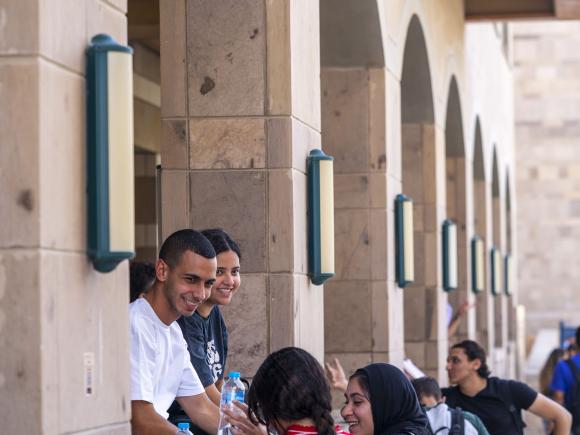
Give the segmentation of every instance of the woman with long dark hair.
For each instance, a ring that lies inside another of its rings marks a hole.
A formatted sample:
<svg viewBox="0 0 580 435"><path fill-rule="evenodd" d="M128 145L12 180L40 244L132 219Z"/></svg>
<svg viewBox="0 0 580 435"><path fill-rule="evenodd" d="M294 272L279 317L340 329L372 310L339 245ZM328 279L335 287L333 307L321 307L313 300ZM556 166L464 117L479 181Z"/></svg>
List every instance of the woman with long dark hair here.
<svg viewBox="0 0 580 435"><path fill-rule="evenodd" d="M346 434L335 426L331 413L331 397L330 388L323 371L322 367L314 357L304 350L294 347L287 347L273 353L266 358L257 371L247 395L249 416L255 424L262 423L271 431L275 431L280 435L297 435L301 434L316 435L327 435Z"/></svg>
<svg viewBox="0 0 580 435"><path fill-rule="evenodd" d="M341 411L341 415L349 425L349 431L354 435L431 435L428 420L421 408L413 387L401 370L394 366L383 363L375 363L359 369L350 377L345 394L345 404Z"/></svg>

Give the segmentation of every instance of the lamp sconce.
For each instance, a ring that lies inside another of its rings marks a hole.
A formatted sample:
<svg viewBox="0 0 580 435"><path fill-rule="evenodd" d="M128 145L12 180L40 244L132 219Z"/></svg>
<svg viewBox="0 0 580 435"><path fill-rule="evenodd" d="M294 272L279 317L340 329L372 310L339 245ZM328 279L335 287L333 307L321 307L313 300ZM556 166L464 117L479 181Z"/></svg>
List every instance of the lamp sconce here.
<svg viewBox="0 0 580 435"><path fill-rule="evenodd" d="M483 291L485 287L485 267L484 263L485 259L485 253L484 242L480 236L473 236L471 243L471 258L472 280L472 291L475 293L479 293Z"/></svg>
<svg viewBox="0 0 580 435"><path fill-rule="evenodd" d="M308 205L309 213L308 217L309 239L309 273L312 283L316 285L321 285L328 279L334 276L335 272L334 239L334 200L333 177L333 157L326 155L320 149L311 150L308 160Z"/></svg>
<svg viewBox="0 0 580 435"><path fill-rule="evenodd" d="M110 35L98 34L91 39L91 43L87 50L87 173L88 203L87 218L88 244L87 253L97 271L110 273L122 260L134 257L134 190L133 145L133 95L132 72L132 48L118 44Z"/></svg>
<svg viewBox="0 0 580 435"><path fill-rule="evenodd" d="M494 296L497 296L501 294L502 278L502 273L501 269L502 265L502 256L500 251L496 246L491 249L491 291Z"/></svg>
<svg viewBox="0 0 580 435"><path fill-rule="evenodd" d="M442 231L443 263L443 287L445 291L450 291L458 288L458 266L457 231L457 226L452 220L447 219L443 222Z"/></svg>
<svg viewBox="0 0 580 435"><path fill-rule="evenodd" d="M395 220L396 242L396 271L398 286L403 288L410 284L414 281L414 240L413 217L413 203L412 199L402 194L398 194L395 200Z"/></svg>
<svg viewBox="0 0 580 435"><path fill-rule="evenodd" d="M504 291L507 296L511 296L513 291L513 275L512 258L512 254L506 254L504 258Z"/></svg>

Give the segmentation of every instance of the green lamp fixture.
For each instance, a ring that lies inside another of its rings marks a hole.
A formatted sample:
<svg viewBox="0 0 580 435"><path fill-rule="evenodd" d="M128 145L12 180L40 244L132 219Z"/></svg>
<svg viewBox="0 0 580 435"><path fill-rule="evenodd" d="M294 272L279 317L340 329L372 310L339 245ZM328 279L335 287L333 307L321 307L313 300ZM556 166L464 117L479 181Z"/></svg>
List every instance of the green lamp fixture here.
<svg viewBox="0 0 580 435"><path fill-rule="evenodd" d="M414 241L413 218L413 202L411 198L400 193L395 199L395 234L396 250L396 278L399 287L403 288L414 282Z"/></svg>
<svg viewBox="0 0 580 435"><path fill-rule="evenodd" d="M121 45L108 35L99 34L93 37L87 51L87 170L88 206L87 214L88 246L87 253L97 271L110 273L122 260L134 257L134 201L133 130L132 48Z"/></svg>
<svg viewBox="0 0 580 435"><path fill-rule="evenodd" d="M472 289L473 293L479 293L483 291L485 287L485 253L484 242L482 238L476 235L471 239L471 260L472 282Z"/></svg>
<svg viewBox="0 0 580 435"><path fill-rule="evenodd" d="M313 284L320 285L335 275L334 234L334 197L333 174L333 158L319 149L315 149L310 152L308 159L308 218L309 240L308 244L309 262L309 275Z"/></svg>

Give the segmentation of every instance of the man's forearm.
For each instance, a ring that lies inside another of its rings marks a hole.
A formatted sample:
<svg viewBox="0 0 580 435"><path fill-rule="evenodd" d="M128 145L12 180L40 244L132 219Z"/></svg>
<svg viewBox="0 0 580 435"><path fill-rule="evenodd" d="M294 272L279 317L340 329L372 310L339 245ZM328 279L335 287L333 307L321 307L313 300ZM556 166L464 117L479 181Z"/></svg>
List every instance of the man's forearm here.
<svg viewBox="0 0 580 435"><path fill-rule="evenodd" d="M214 434L217 433L219 424L219 408L212 403L208 400L209 406L205 409L201 410L196 413L194 417L190 416L191 421L201 428L206 432L210 434Z"/></svg>
<svg viewBox="0 0 580 435"><path fill-rule="evenodd" d="M175 435L178 430L178 428L169 422L155 411L152 406L140 406L133 403L131 425L133 435Z"/></svg>
<svg viewBox="0 0 580 435"><path fill-rule="evenodd" d="M569 435L570 433L572 421L571 416L568 412L566 412L558 415L558 417L554 420L555 426L554 424L554 429L552 433L554 435Z"/></svg>
<svg viewBox="0 0 580 435"><path fill-rule="evenodd" d="M192 422L201 428L206 432L213 434L217 433L219 422L219 408L211 402L205 393L199 395L179 397L176 399L186 413L190 418Z"/></svg>

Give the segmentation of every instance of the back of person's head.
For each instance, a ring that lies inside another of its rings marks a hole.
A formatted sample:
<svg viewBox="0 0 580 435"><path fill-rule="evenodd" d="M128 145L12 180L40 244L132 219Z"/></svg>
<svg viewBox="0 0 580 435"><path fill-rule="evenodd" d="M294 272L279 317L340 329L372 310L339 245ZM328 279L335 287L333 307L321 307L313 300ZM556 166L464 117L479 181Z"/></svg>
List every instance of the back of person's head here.
<svg viewBox="0 0 580 435"><path fill-rule="evenodd" d="M565 354L564 350L560 348L556 348L552 350L540 372L539 379L539 384L541 394L551 396L550 387L555 367L560 360L564 358Z"/></svg>
<svg viewBox="0 0 580 435"><path fill-rule="evenodd" d="M212 229L207 229L200 232L209 240L213 247L215 252L217 256L223 252L231 251L235 252L241 261L241 252L239 247L235 241L221 228L216 228Z"/></svg>
<svg viewBox="0 0 580 435"><path fill-rule="evenodd" d="M457 343L450 348L455 349L462 349L467 356L468 360L472 361L479 358L481 364L477 372L480 377L484 378L488 378L491 373L486 362L486 353L484 349L476 342L472 340L464 340L458 343Z"/></svg>
<svg viewBox="0 0 580 435"><path fill-rule="evenodd" d="M152 285L155 280L155 268L153 263L134 261L130 263L130 302L134 301Z"/></svg>
<svg viewBox="0 0 580 435"><path fill-rule="evenodd" d="M421 400L422 397L433 397L438 403L441 399L441 391L440 387L438 383L435 379L431 377L426 376L424 377L418 378L411 381L412 384L419 399Z"/></svg>
<svg viewBox="0 0 580 435"><path fill-rule="evenodd" d="M215 258L216 254L212 245L206 237L198 231L191 229L185 229L174 232L162 244L159 254L159 259L163 260L170 268L174 268L180 261L183 254L187 251L191 251L205 258L210 259Z"/></svg>
<svg viewBox="0 0 580 435"><path fill-rule="evenodd" d="M580 325L576 330L575 335L575 339L576 343L574 343L578 346L580 346Z"/></svg>
<svg viewBox="0 0 580 435"><path fill-rule="evenodd" d="M334 421L331 415L331 397L330 388L322 367L314 357L304 350L294 347L287 347L270 354L259 367L248 392L249 415L255 423L255 415L262 424L281 430L281 421L292 422L307 418L314 420L319 435L335 435Z"/></svg>

